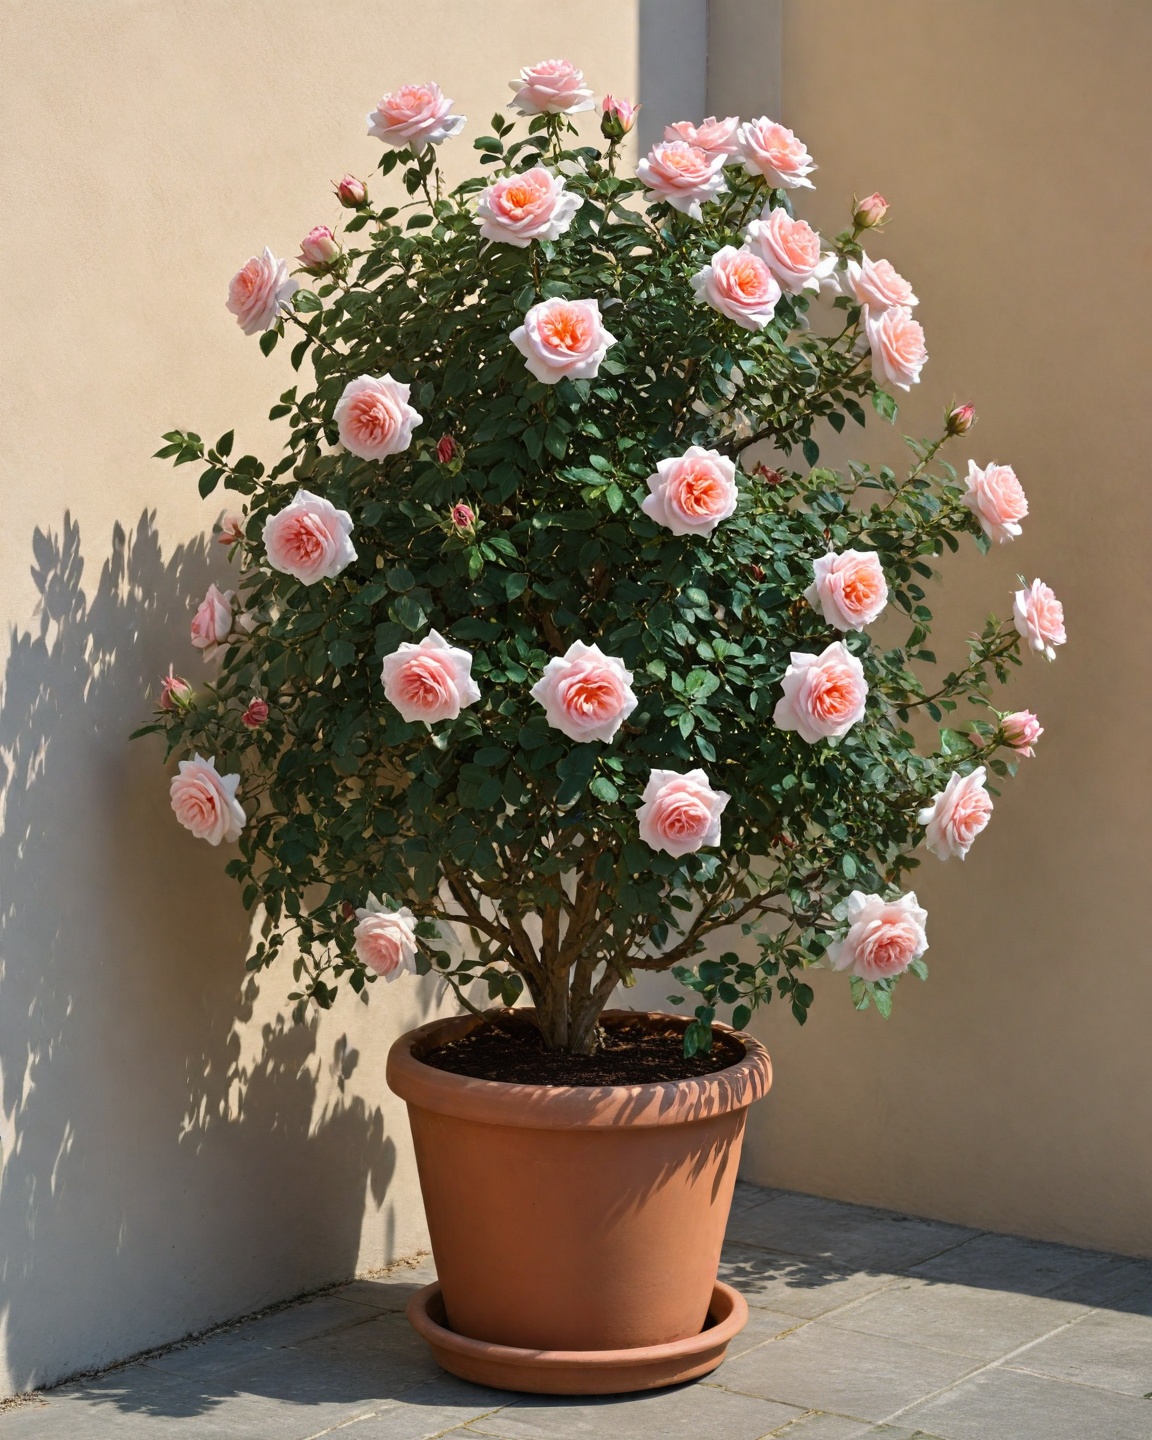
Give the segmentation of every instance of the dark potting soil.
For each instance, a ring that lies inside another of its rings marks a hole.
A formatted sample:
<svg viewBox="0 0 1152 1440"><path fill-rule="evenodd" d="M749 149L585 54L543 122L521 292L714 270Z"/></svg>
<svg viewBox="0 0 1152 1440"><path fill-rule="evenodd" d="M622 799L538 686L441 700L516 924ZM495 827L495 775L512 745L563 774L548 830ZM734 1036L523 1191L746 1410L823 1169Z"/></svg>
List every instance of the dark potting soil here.
<svg viewBox="0 0 1152 1440"><path fill-rule="evenodd" d="M711 1050L686 1057L683 1052L683 1024L654 1028L649 1021L609 1018L602 1024L595 1054L579 1055L548 1051L531 1020L505 1012L496 1024L480 1024L460 1038L418 1054L420 1061L439 1069L479 1079L546 1086L625 1086L680 1080L714 1073L739 1062L746 1054L743 1044L725 1034L714 1031Z"/></svg>

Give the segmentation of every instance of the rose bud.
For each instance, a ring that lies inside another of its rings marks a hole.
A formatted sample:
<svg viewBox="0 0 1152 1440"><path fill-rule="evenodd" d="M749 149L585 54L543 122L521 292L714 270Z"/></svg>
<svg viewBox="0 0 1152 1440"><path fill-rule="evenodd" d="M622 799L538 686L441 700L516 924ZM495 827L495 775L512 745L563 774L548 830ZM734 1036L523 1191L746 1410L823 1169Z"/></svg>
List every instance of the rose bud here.
<svg viewBox="0 0 1152 1440"><path fill-rule="evenodd" d="M244 517L238 513L232 512L225 515L220 522L217 538L217 543L229 547L241 542L244 538Z"/></svg>
<svg viewBox="0 0 1152 1440"><path fill-rule="evenodd" d="M753 467L752 473L758 476L767 486L776 486L783 483L783 477L780 472L760 462Z"/></svg>
<svg viewBox="0 0 1152 1440"><path fill-rule="evenodd" d="M752 563L749 568L750 573L753 579L758 583L763 582L765 578L765 570L758 564Z"/></svg>
<svg viewBox="0 0 1152 1440"><path fill-rule="evenodd" d="M1001 718L1000 727L1005 743L1014 749L1022 758L1032 758L1034 754L1033 746L1044 733L1037 716L1031 711L1027 710L1006 715Z"/></svg>
<svg viewBox="0 0 1152 1440"><path fill-rule="evenodd" d="M475 524L475 513L469 505L463 502L458 502L451 510L451 522L456 529L462 531L471 531Z"/></svg>
<svg viewBox="0 0 1152 1440"><path fill-rule="evenodd" d="M249 703L241 718L244 726L252 730L260 729L267 721L270 713L268 703L260 697L254 697Z"/></svg>
<svg viewBox="0 0 1152 1440"><path fill-rule="evenodd" d="M853 216L854 225L859 230L874 228L882 224L886 217L889 207L888 202L877 191L855 204Z"/></svg>
<svg viewBox="0 0 1152 1440"><path fill-rule="evenodd" d="M368 199L366 187L362 181L347 173L341 180L335 184L335 192L342 205L350 209L357 209L365 205Z"/></svg>
<svg viewBox="0 0 1152 1440"><path fill-rule="evenodd" d="M356 913L356 909L348 900L341 903L340 909L343 918L350 919L354 917Z"/></svg>
<svg viewBox="0 0 1152 1440"><path fill-rule="evenodd" d="M306 269L320 271L328 269L341 253L341 248L331 229L326 226L318 226L311 229L301 242L301 252L298 258Z"/></svg>
<svg viewBox="0 0 1152 1440"><path fill-rule="evenodd" d="M613 143L618 142L633 129L640 106L624 99L617 99L610 95L605 95L601 102L601 133Z"/></svg>
<svg viewBox="0 0 1152 1440"><path fill-rule="evenodd" d="M170 711L187 708L192 703L193 693L191 685L184 679L175 675L170 665L168 674L162 678L159 707L166 711Z"/></svg>
<svg viewBox="0 0 1152 1440"><path fill-rule="evenodd" d="M451 435L445 434L439 441L436 448L436 458L442 464L449 464L454 457L457 451L457 445Z"/></svg>
<svg viewBox="0 0 1152 1440"><path fill-rule="evenodd" d="M970 402L955 407L948 413L945 423L946 434L953 436L959 436L967 433L972 427L976 419L975 407Z"/></svg>

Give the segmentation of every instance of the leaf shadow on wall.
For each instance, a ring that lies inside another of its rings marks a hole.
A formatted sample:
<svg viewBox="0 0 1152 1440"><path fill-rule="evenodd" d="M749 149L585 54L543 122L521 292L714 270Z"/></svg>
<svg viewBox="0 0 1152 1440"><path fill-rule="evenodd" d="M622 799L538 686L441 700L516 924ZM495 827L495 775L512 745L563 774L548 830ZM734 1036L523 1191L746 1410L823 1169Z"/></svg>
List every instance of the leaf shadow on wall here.
<svg viewBox="0 0 1152 1440"><path fill-rule="evenodd" d="M217 576L204 539L177 548L165 560L150 513L128 535L119 525L93 591L85 591L80 529L67 515L58 534L35 533L33 573L40 597L36 624L12 636L0 712L0 1078L0 1321L12 1389L40 1386L355 1272L368 1193L383 1207L396 1156L381 1113L345 1088L358 1057L334 1024L292 1027L243 977L250 927L219 850L197 843L172 823L158 738L128 744L126 736L145 717L160 673L187 650L189 603Z"/></svg>

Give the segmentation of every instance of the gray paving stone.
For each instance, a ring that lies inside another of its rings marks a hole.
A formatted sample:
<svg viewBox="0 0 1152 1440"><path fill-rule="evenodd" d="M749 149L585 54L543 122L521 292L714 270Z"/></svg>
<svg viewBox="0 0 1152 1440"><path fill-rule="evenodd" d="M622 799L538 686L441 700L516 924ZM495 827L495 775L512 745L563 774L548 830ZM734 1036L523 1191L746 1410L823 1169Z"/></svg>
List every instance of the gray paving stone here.
<svg viewBox="0 0 1152 1440"><path fill-rule="evenodd" d="M490 1416L509 1403L510 1394L469 1384L452 1376L443 1375L439 1378L414 1387L399 1400L392 1402L372 1416L351 1422L336 1432L336 1440L426 1440L454 1430L459 1434L467 1433L459 1430L466 1422Z"/></svg>
<svg viewBox="0 0 1152 1440"><path fill-rule="evenodd" d="M1033 1295L1044 1295L1104 1268L1114 1258L1102 1253L994 1234L982 1234L947 1252L911 1266L911 1273L922 1277L950 1281L968 1285Z"/></svg>
<svg viewBox="0 0 1152 1440"><path fill-rule="evenodd" d="M866 1436L873 1440L941 1440L922 1431L912 1431L899 1426L873 1425L867 1421L863 1423L826 1413L813 1413L796 1421L774 1435L772 1440L866 1440Z"/></svg>
<svg viewBox="0 0 1152 1440"><path fill-rule="evenodd" d="M889 1271L905 1269L971 1239L977 1232L964 1227L903 1216L896 1213L845 1204L797 1194L785 1194L731 1218L728 1231L730 1240L773 1250L839 1261L843 1265Z"/></svg>
<svg viewBox="0 0 1152 1440"><path fill-rule="evenodd" d="M735 1186L731 1210L732 1215L758 1205L783 1193L778 1190L755 1185L743 1180L738 1180Z"/></svg>
<svg viewBox="0 0 1152 1440"><path fill-rule="evenodd" d="M720 1374L725 1388L809 1409L828 1411L858 1420L885 1421L901 1409L952 1383L974 1368L972 1360L904 1342L836 1328L821 1319L726 1364Z"/></svg>
<svg viewBox="0 0 1152 1440"><path fill-rule="evenodd" d="M729 1361L806 1323L802 1318L761 1308L751 1308L749 1320L743 1331L730 1342L727 1357ZM715 1374L722 1384L722 1369Z"/></svg>
<svg viewBox="0 0 1152 1440"><path fill-rule="evenodd" d="M1049 1292L1052 1297L1072 1300L1095 1308L1110 1309L1152 1317L1152 1261L1114 1257L1103 1264L1065 1282Z"/></svg>
<svg viewBox="0 0 1152 1440"><path fill-rule="evenodd" d="M1152 1434L1152 1402L1089 1387L1034 1376L997 1367L975 1376L940 1396L901 1414L899 1422L951 1440L1148 1440Z"/></svg>
<svg viewBox="0 0 1152 1440"><path fill-rule="evenodd" d="M853 1271L825 1261L808 1257L781 1255L730 1241L724 1248L719 1272L720 1278L738 1289L752 1307L762 1306L769 1309L806 1318L814 1318L847 1303L878 1292L895 1281L895 1277L881 1272Z"/></svg>
<svg viewBox="0 0 1152 1440"><path fill-rule="evenodd" d="M1152 1317L1097 1311L1005 1362L1010 1368L1093 1386L1141 1398L1152 1392ZM1152 1405L1149 1401L1149 1434L1152 1435Z"/></svg>
<svg viewBox="0 0 1152 1440"><path fill-rule="evenodd" d="M430 1256L414 1264L396 1266L381 1275L356 1279L334 1293L344 1301L366 1305L374 1309L395 1311L404 1309L411 1295L436 1279L435 1269Z"/></svg>

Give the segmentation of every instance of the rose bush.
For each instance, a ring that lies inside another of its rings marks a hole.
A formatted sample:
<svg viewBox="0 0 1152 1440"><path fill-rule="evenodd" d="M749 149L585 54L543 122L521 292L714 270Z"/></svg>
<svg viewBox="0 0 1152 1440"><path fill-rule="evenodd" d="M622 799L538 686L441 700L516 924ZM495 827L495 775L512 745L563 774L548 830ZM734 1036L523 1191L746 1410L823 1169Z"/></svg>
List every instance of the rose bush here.
<svg viewBox="0 0 1152 1440"><path fill-rule="evenodd" d="M792 211L817 168L801 139L767 117L678 122L628 176L617 154L636 107L605 96L591 116L606 144L577 130L594 99L577 67L555 59L526 68L512 84L517 122L498 114L474 142L483 172L448 191L436 155L465 125L435 84L407 85L385 96L368 121L399 191L382 204L352 175L336 184L344 225L313 227L300 246L304 287L267 248L232 280L227 307L267 355L291 336L292 383L270 413L285 426L284 453L271 467L186 431L169 432L161 456L202 466L200 494L229 488L245 505L219 526L237 575L196 610L192 641L218 669L206 687L164 676L154 725L182 761L171 791L176 818L200 839L239 846L228 867L264 926L249 967L265 968L293 938L296 1012L409 969L440 974L470 1007L472 982L511 1005L527 991L549 1047L589 1051L607 998L638 971L672 969L696 1008L685 1046L706 1046L719 1008L742 1026L753 1008L779 996L802 1022L814 997L805 972L822 961L849 972L854 1003L887 1012L900 974L924 975L925 913L905 884L923 849L964 857L993 813L987 782L1013 771L1042 733L1032 712L997 713L989 695L1027 648L1052 658L1065 637L1062 607L1044 582L1022 583L1009 620L990 619L960 662L931 684L929 581L965 533L984 550L1019 536L1029 507L1011 466L971 461L963 482L940 452L974 424L971 406L951 407L936 438L912 441L908 470L819 463L823 437L897 412L889 387L916 384L928 357L916 293L887 260L864 254L889 206L879 194L853 204L847 229L826 241ZM715 954L714 935L741 926L756 948ZM914 712L936 721L938 741L918 747Z"/></svg>

